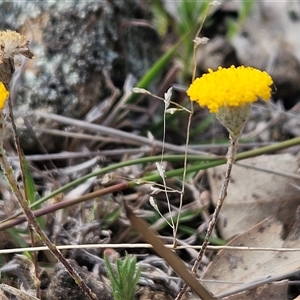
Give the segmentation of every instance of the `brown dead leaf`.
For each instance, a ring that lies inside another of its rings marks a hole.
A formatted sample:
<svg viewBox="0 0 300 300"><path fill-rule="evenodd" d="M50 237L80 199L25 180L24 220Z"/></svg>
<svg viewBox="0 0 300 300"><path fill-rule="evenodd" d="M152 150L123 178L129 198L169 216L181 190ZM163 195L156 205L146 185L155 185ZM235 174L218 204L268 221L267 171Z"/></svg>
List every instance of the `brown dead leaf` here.
<svg viewBox="0 0 300 300"><path fill-rule="evenodd" d="M207 269L202 279L205 284L214 295L225 297L243 291L247 291L246 294L254 291L258 292L264 284L284 279L300 271L300 265L299 252L276 251L248 250L232 250L224 249L219 252ZM297 221L285 241L281 239L283 227L282 223L273 218L268 218L257 225L248 231L234 238L228 245L233 246L241 246L271 248L300 248L300 220ZM253 298L238 298L240 299L270 299L268 298ZM284 286L279 287L282 293L285 291ZM286 299L283 296L276 299ZM264 293L269 293L267 289ZM227 298L232 300L237 298Z"/></svg>
<svg viewBox="0 0 300 300"><path fill-rule="evenodd" d="M221 300L275 300L273 299L287 300L288 283L287 279L283 281L277 282L260 286L256 288L227 297L226 297Z"/></svg>
<svg viewBox="0 0 300 300"><path fill-rule="evenodd" d="M284 223L286 229L291 229L295 221L295 209L300 203L299 190L293 185L300 186L300 181L298 180L240 166L234 165L232 171L230 182L226 199L221 212L226 219L226 226L220 225L220 231L223 238L228 239L236 235L244 232L269 216L273 216ZM295 157L289 154L282 154L278 155L268 155L247 159L242 161L243 164L259 168L292 174L296 174L299 167L298 163ZM224 177L225 171L225 166L221 166L208 170L208 174L211 186L213 202L216 204Z"/></svg>

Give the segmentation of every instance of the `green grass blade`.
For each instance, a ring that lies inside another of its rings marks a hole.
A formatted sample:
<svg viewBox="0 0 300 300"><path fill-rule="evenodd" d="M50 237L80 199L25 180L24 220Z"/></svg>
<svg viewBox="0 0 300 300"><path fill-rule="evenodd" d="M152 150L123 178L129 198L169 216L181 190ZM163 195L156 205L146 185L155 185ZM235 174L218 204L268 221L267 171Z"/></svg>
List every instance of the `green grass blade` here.
<svg viewBox="0 0 300 300"><path fill-rule="evenodd" d="M34 205L34 204L38 199L39 198L34 181L34 180L31 174L28 163L25 157L26 156L23 156L23 160L25 175L26 180L25 181L26 185L27 199L29 199L30 205ZM45 224L43 216L36 219L43 230L45 229ZM37 204L35 207L38 209L41 208L41 204Z"/></svg>
<svg viewBox="0 0 300 300"><path fill-rule="evenodd" d="M167 64L173 56L178 48L182 43L184 39L184 36L179 42L175 44L172 48L160 57L157 61L150 69L139 81L136 85L136 87L143 88L147 88L152 81L154 80ZM139 95L134 93L128 98L127 103L132 103Z"/></svg>

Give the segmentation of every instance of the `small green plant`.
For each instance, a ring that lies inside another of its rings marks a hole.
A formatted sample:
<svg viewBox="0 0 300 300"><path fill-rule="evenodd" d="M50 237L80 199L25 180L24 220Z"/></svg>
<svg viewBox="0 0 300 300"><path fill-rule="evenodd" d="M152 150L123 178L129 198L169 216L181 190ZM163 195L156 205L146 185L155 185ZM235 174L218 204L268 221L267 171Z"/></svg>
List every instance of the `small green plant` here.
<svg viewBox="0 0 300 300"><path fill-rule="evenodd" d="M135 293L135 289L140 277L141 273L141 267L136 267L136 257L131 257L127 255L123 260L117 258L116 264L116 268L111 264L107 256L105 254L104 258L108 274L111 284L113 292L114 300L133 300Z"/></svg>

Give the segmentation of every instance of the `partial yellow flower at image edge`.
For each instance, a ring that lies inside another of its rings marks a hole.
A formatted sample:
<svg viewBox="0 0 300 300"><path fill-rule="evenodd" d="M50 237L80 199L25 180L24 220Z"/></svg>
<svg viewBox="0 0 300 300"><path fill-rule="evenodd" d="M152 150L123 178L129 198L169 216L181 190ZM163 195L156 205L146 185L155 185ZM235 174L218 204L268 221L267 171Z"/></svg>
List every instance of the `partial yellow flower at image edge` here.
<svg viewBox="0 0 300 300"><path fill-rule="evenodd" d="M267 101L271 96L271 86L273 83L271 76L266 72L250 67L239 66L241 67L232 66L229 68L224 68L220 67L215 71L208 69L208 73L199 78L196 78L187 90L187 94L192 101L196 101L201 107L207 107L211 113L217 113L220 107L227 106L233 106L231 107L241 106L247 103L251 103L255 102L260 98Z"/></svg>
<svg viewBox="0 0 300 300"><path fill-rule="evenodd" d="M9 95L9 94L8 90L7 90L2 82L0 82L0 109L1 111L4 107L7 99Z"/></svg>

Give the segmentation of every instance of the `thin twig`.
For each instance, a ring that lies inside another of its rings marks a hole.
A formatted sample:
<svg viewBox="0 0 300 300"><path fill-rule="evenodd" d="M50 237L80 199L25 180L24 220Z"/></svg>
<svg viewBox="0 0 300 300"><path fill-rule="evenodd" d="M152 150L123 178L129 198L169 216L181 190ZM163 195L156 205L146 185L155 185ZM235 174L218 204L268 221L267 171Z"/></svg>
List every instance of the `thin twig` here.
<svg viewBox="0 0 300 300"><path fill-rule="evenodd" d="M126 249L138 248L143 249L153 248L152 244L144 243L118 243L116 244L91 244L69 245L65 245L57 246L58 250L79 249L104 249L108 248L119 249L119 248ZM206 250L210 250L214 251L218 250L235 251L240 251L263 252L286 252L290 253L295 252L300 252L300 248L287 248L265 247L258 247L236 246L213 246L209 245ZM38 247L27 247L7 249L1 249L0 254L20 253L24 252L43 251L49 251L49 248L45 246L40 246ZM193 249L201 249L203 245L182 245L176 247L176 250ZM173 244L165 244L164 246L167 248L173 249Z"/></svg>
<svg viewBox="0 0 300 300"><path fill-rule="evenodd" d="M187 170L187 164L188 160L187 158L189 150L190 130L192 119L194 112L194 108L192 102L190 104L190 110L187 127L186 143L184 144L186 145L184 155L185 153L184 164L184 168L182 182L182 187L179 202L178 215L176 223L176 226L173 234L174 236L174 240L173 245L175 249L176 246L176 237L179 225L180 218L183 202L183 198L185 189L185 185ZM193 63L194 67L193 70L192 81L194 81L196 77L197 59L197 51L199 44L198 46L195 42L194 44L193 55ZM207 6L202 20L198 29L196 33L195 38L198 37L204 25L206 19L209 13L211 1L210 2Z"/></svg>

